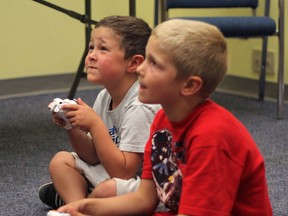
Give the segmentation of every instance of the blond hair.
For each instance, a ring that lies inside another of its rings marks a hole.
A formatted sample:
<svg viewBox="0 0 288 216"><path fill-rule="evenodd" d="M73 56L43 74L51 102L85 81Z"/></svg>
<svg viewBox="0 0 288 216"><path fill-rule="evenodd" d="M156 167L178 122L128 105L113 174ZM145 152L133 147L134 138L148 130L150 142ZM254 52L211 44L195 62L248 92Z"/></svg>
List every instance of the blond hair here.
<svg viewBox="0 0 288 216"><path fill-rule="evenodd" d="M184 79L190 76L198 76L202 78L203 84L201 91L205 97L209 96L226 75L228 62L227 45L223 34L214 26L203 22L197 21L174 19L163 22L160 24L152 31L152 35L158 39L160 49L171 57L172 62L175 66L177 70L177 79Z"/></svg>

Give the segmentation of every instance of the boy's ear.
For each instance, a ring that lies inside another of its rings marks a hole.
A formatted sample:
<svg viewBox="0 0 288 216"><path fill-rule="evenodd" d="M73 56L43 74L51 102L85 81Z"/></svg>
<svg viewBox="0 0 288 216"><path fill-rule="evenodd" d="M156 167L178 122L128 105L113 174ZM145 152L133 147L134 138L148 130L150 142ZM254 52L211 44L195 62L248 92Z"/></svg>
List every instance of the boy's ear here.
<svg viewBox="0 0 288 216"><path fill-rule="evenodd" d="M201 90L203 84L203 80L198 76L191 76L187 78L181 91L181 93L185 96L193 95L197 93Z"/></svg>
<svg viewBox="0 0 288 216"><path fill-rule="evenodd" d="M143 63L145 59L143 58L145 57L139 54L135 55L133 55L130 60L130 64L128 66L128 72L136 72L136 71L138 67L139 66Z"/></svg>

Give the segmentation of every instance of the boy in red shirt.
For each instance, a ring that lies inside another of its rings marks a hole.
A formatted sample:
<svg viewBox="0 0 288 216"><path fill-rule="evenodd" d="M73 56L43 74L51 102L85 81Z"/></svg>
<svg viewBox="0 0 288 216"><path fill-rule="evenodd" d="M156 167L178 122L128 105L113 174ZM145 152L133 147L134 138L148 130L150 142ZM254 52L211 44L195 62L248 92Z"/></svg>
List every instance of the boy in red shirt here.
<svg viewBox="0 0 288 216"><path fill-rule="evenodd" d="M72 216L77 215L197 215L251 215L255 216L273 215L268 192L265 174L264 159L246 128L229 112L211 100L209 98L225 75L227 70L227 46L224 38L220 31L214 26L197 21L177 20L171 20L162 23L154 29L146 47L146 58L143 64L138 68L140 88L138 97L141 102L153 104L160 103L163 109L157 113L151 127L150 136L145 148L142 178L138 191L121 196L105 199L85 199L60 208L60 212L69 212ZM171 210L168 212L154 212L159 201Z"/></svg>

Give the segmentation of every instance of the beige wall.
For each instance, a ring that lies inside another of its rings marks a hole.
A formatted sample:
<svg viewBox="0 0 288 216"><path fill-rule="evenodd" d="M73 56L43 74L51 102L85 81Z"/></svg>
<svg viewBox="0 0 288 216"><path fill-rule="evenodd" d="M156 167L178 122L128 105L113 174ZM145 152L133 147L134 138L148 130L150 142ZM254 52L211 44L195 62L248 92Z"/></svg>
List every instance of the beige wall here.
<svg viewBox="0 0 288 216"><path fill-rule="evenodd" d="M56 74L70 73L77 70L78 65L84 50L84 40L85 32L84 25L79 21L70 17L67 15L31 0L0 0L0 23L1 29L0 52L0 80L5 79ZM109 15L129 15L129 0L92 0L92 17L95 21ZM82 14L84 13L84 0L46 0L49 2ZM137 13L151 24L153 23L153 0L146 0L137 2L139 10Z"/></svg>
<svg viewBox="0 0 288 216"><path fill-rule="evenodd" d="M69 73L76 71L81 57L84 50L84 25L77 20L71 18L67 15L40 4L31 0L2 0L0 3L0 23L1 29L0 52L0 80L6 79ZM252 71L252 49L261 49L261 39L255 39L243 40L239 39L229 39L230 63L229 74L254 79L258 79L258 74ZM98 20L105 16L114 15L129 15L129 0L92 0L92 19ZM143 18L153 27L154 13L154 0L137 0L137 16ZM49 2L82 14L84 13L84 0L46 0ZM275 52L276 62L278 58L278 44L276 38L269 39L269 50ZM277 17L277 1L272 1L272 16ZM274 75L269 75L266 80L276 82L277 78L277 73ZM226 10L209 11L204 13L227 14ZM174 11L171 15L174 16L191 12L191 11ZM234 10L233 14L242 12L242 10ZM286 75L285 79L288 84L288 76ZM273 70L277 71L277 64ZM263 5L259 5L261 10ZM259 3L264 4L262 0ZM285 68L288 70L286 63Z"/></svg>

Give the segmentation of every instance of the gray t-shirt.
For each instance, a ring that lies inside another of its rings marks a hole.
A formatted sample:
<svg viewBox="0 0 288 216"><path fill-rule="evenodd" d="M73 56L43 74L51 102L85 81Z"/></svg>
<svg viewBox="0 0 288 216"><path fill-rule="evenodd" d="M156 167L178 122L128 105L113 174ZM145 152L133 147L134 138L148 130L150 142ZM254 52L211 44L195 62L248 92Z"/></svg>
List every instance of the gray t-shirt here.
<svg viewBox="0 0 288 216"><path fill-rule="evenodd" d="M138 92L139 84L137 81L129 90L122 101L115 109L111 110L109 109L111 102L111 97L106 89L101 90L97 97L93 106L93 108L99 116L100 116L107 127L112 138L114 142L118 146L121 151L143 153L146 142L149 136L150 126L153 120L156 113L160 108L160 105L150 105L141 103L138 99Z"/></svg>
<svg viewBox="0 0 288 216"><path fill-rule="evenodd" d="M101 118L108 129L112 139L121 151L140 153L144 153L144 149L150 133L150 126L156 113L160 109L160 105L149 105L139 102L138 97L138 91L139 85L137 81L129 90L118 107L113 110L109 109L111 102L111 97L106 89L101 90L94 103L93 108ZM89 181L94 187L110 177L101 163L96 165L91 165L80 159L76 153L72 153L72 154L76 161L76 167ZM135 191L139 184L139 179L132 178L132 180L124 180L117 178L115 178L117 190L116 195L125 193L128 191ZM140 165L137 175L140 175L141 171L141 167ZM87 134L91 137L90 133Z"/></svg>

